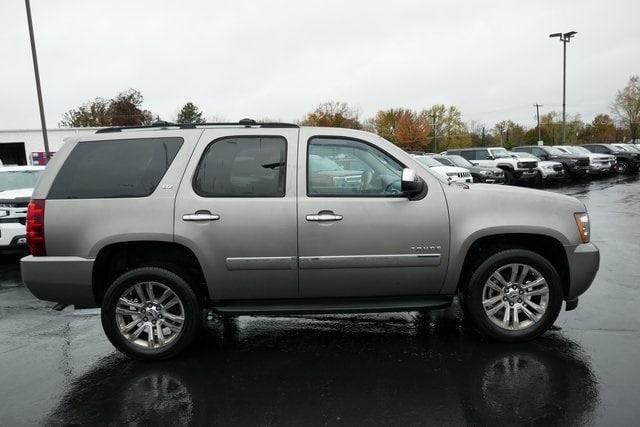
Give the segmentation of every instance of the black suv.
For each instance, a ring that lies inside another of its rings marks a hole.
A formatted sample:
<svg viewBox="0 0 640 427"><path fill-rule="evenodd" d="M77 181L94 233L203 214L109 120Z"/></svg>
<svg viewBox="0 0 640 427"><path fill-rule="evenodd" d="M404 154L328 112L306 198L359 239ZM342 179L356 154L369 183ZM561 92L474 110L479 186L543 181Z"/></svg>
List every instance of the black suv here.
<svg viewBox="0 0 640 427"><path fill-rule="evenodd" d="M614 155L617 161L617 172L624 174L636 172L640 169L640 153L636 154L628 151L624 151L610 144L584 144L583 147L594 153Z"/></svg>
<svg viewBox="0 0 640 427"><path fill-rule="evenodd" d="M514 147L512 151L517 152L524 152L532 154L542 160L548 160L562 163L566 176L574 178L581 178L586 176L589 168L590 162L589 157L580 155L566 153L554 147L546 146L521 146L517 147Z"/></svg>

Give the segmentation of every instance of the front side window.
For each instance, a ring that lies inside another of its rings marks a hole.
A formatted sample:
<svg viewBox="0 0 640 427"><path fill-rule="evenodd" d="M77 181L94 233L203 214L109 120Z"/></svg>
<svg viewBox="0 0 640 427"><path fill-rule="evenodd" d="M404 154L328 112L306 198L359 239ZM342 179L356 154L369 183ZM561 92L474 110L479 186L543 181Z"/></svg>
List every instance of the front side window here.
<svg viewBox="0 0 640 427"><path fill-rule="evenodd" d="M206 148L194 177L193 184L194 190L203 197L284 197L285 193L286 161L286 141L283 137L275 136L243 136L225 138L214 141Z"/></svg>
<svg viewBox="0 0 640 427"><path fill-rule="evenodd" d="M494 148L496 149L491 149L490 152L495 158L509 158L510 156L507 150L503 148Z"/></svg>
<svg viewBox="0 0 640 427"><path fill-rule="evenodd" d="M319 138L309 140L307 166L307 195L312 196L333 196L376 197L401 196L401 178L403 167L400 163L385 153L361 141L339 138Z"/></svg>
<svg viewBox="0 0 640 427"><path fill-rule="evenodd" d="M129 197L145 197L153 193L162 178L165 174L183 143L183 139L178 137L160 138L119 139L113 140L79 142L73 149L63 164L52 185L47 198L54 199L124 198Z"/></svg>
<svg viewBox="0 0 640 427"><path fill-rule="evenodd" d="M472 150L467 150L469 151L461 151L460 154L464 159L469 160L476 160L476 152Z"/></svg>

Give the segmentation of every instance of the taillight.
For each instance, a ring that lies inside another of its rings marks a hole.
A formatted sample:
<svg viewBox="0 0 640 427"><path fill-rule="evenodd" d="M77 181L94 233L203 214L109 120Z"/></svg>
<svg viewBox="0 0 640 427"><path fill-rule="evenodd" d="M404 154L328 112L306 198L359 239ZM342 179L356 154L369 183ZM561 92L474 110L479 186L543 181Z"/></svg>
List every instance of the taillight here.
<svg viewBox="0 0 640 427"><path fill-rule="evenodd" d="M41 199L34 199L29 202L27 210L26 227L26 235L28 248L31 255L36 256L46 256L44 223L45 215L45 200Z"/></svg>

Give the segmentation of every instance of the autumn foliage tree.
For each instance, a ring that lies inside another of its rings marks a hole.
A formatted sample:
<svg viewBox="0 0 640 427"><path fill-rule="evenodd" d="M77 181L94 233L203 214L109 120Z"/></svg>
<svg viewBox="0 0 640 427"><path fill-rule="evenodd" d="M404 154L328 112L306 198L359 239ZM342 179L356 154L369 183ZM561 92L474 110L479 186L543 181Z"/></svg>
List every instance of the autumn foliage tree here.
<svg viewBox="0 0 640 427"><path fill-rule="evenodd" d="M631 139L635 142L640 138L640 77L637 75L632 75L627 84L623 89L618 91L611 109L615 116L625 128L627 128Z"/></svg>
<svg viewBox="0 0 640 427"><path fill-rule="evenodd" d="M362 129L362 125L359 119L357 111L344 102L326 102L321 104L312 112L308 113L300 124L307 126L330 127L335 127L357 129Z"/></svg>
<svg viewBox="0 0 640 427"><path fill-rule="evenodd" d="M378 111L373 120L374 129L377 134L386 139L397 144L405 150L422 151L427 150L430 143L431 126L426 121L415 112L408 109L398 108Z"/></svg>
<svg viewBox="0 0 640 427"><path fill-rule="evenodd" d="M64 113L62 120L58 124L62 127L85 127L92 126L96 127L105 126L130 126L151 124L153 117L151 112L141 107L144 99L141 93L133 88L119 93L113 99L96 98L86 103L75 109L72 109Z"/></svg>

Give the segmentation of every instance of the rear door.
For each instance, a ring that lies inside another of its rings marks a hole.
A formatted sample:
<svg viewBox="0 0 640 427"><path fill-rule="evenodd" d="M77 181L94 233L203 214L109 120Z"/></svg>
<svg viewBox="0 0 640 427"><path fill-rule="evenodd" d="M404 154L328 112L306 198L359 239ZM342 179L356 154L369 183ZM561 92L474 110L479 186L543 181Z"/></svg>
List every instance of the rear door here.
<svg viewBox="0 0 640 427"><path fill-rule="evenodd" d="M336 297L399 296L437 294L442 285L447 266L449 246L449 224L446 203L440 182L417 164L414 170L427 181L428 191L424 199L412 201L400 193L400 175L405 166L399 159L404 153L390 143L362 133L354 133L352 138L346 130L337 135L330 129L302 128L299 147L298 206L298 229L300 297Z"/></svg>
<svg viewBox="0 0 640 427"><path fill-rule="evenodd" d="M296 211L296 165L298 128L257 129L253 128L219 128L205 130L192 156L180 185L175 206L175 240L192 249L201 262L211 296L215 299L237 300L248 299L289 298L298 297Z"/></svg>

